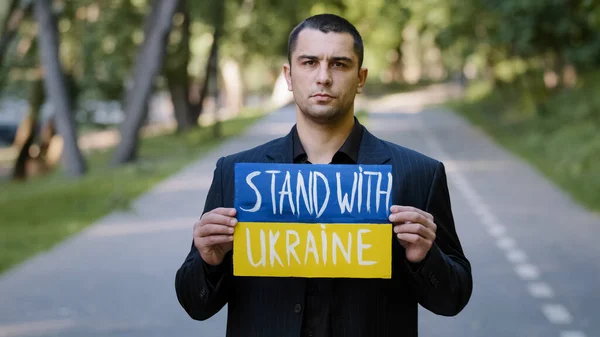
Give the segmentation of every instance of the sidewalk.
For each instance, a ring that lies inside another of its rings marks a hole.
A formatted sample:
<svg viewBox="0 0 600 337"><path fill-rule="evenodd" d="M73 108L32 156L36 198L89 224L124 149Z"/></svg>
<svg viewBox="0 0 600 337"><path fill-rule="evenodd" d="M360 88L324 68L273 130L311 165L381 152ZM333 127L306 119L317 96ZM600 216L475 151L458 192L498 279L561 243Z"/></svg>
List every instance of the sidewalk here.
<svg viewBox="0 0 600 337"><path fill-rule="evenodd" d="M523 336L600 336L599 310L600 292L595 290L600 282L600 248L596 241L600 234L600 218L582 209L529 166L496 145L486 136L453 113L423 105L432 101L425 96L405 94L369 106L370 114L366 126L375 135L435 157L446 163L457 230L466 253L473 266L474 291L470 304L459 316L452 318L437 316L421 309L420 328L422 336L484 336L488 337ZM222 311L210 320L201 322L192 321L178 304L174 289L174 274L190 249L193 224L201 213L216 161L222 155L246 149L287 133L294 122L294 108L285 108L266 117L236 139L228 141L203 158L162 183L136 202L132 213L113 213L49 252L32 259L5 274L0 280L0 337L33 336L132 336L185 336L224 337L226 312Z"/></svg>

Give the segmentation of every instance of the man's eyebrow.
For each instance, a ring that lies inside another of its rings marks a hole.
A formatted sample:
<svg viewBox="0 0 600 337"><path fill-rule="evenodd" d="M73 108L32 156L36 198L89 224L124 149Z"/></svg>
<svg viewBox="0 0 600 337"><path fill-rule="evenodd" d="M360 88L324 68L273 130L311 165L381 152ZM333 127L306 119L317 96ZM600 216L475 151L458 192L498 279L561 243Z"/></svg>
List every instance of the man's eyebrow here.
<svg viewBox="0 0 600 337"><path fill-rule="evenodd" d="M343 56L338 56L340 57L332 57L332 60L335 61L341 61L349 63L351 63L354 61L351 58Z"/></svg>
<svg viewBox="0 0 600 337"><path fill-rule="evenodd" d="M335 62L340 62L353 63L353 61L350 57L342 56L335 56L337 57L332 57L331 60ZM303 54L297 57L298 60L304 60L302 59L312 60L316 60L320 59L316 56Z"/></svg>
<svg viewBox="0 0 600 337"><path fill-rule="evenodd" d="M297 59L302 60L302 59L317 60L318 58L317 56L302 54L304 55L299 55L297 58Z"/></svg>

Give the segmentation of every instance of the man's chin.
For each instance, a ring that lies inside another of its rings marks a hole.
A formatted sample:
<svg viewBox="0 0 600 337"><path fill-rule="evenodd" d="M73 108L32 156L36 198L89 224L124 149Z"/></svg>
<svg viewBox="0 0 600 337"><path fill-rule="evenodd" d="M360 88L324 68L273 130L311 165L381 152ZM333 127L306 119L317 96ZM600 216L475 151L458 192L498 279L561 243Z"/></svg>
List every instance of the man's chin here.
<svg viewBox="0 0 600 337"><path fill-rule="evenodd" d="M341 119L345 115L339 109L330 107L318 106L314 106L307 109L303 110L303 114L307 117L316 122L324 123L328 123L335 122Z"/></svg>

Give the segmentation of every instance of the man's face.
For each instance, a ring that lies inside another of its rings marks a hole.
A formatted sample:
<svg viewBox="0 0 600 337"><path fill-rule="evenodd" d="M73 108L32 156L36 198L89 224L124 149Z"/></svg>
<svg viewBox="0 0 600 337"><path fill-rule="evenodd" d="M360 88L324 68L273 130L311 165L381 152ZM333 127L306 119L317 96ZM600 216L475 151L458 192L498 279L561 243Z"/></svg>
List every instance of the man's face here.
<svg viewBox="0 0 600 337"><path fill-rule="evenodd" d="M299 34L295 48L291 56L291 64L284 65L284 70L289 90L293 92L296 103L304 117L319 123L334 123L353 113L353 107L355 96L362 88L366 79L367 69L358 69L358 57L353 49L354 41L352 35L348 33L324 33L318 30L310 29L304 29Z"/></svg>

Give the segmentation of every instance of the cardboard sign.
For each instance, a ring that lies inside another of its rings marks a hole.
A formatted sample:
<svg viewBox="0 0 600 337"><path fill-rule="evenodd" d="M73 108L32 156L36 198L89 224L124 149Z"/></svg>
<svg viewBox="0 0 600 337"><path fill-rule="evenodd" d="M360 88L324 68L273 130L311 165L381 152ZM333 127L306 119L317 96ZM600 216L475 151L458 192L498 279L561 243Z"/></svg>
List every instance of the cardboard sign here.
<svg viewBox="0 0 600 337"><path fill-rule="evenodd" d="M234 206L237 210L238 224L235 229L233 254L234 276L324 277L391 278L391 258L392 226L389 222L393 180L390 165L333 165L237 163L235 169L235 199Z"/></svg>

